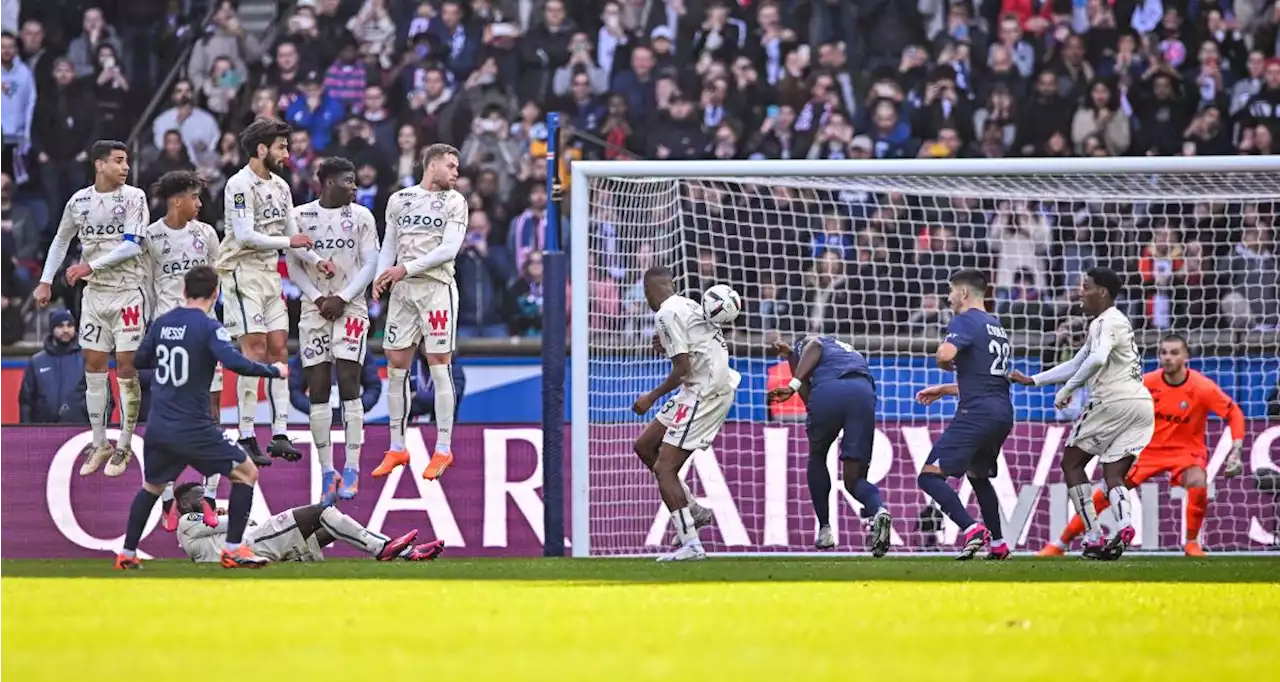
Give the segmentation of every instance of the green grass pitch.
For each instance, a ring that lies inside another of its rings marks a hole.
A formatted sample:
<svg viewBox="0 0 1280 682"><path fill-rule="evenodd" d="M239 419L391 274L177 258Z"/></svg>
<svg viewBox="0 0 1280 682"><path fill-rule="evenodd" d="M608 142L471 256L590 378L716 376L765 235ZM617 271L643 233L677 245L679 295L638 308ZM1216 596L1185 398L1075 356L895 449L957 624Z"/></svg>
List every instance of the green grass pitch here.
<svg viewBox="0 0 1280 682"><path fill-rule="evenodd" d="M1280 558L1131 558L1104 564L1070 559L959 563L944 559L714 559L697 564L658 565L648 560L463 560L446 558L431 565L344 560L313 564L282 564L251 573L170 560L150 562L139 573L115 574L107 558L97 561L6 561L0 564L3 611L3 678L15 680L69 680L115 676L171 679L344 680L693 680L744 682L751 680L948 680L1263 680L1280 678Z"/></svg>

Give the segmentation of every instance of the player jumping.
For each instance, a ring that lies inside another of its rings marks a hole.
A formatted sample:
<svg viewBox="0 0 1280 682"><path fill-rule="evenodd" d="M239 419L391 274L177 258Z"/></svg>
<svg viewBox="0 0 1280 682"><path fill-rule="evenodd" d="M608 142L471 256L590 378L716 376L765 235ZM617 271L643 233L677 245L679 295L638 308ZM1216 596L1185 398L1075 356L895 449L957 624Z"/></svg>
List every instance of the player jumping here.
<svg viewBox="0 0 1280 682"><path fill-rule="evenodd" d="M267 365L248 360L231 346L229 333L208 314L218 297L219 277L209 266L195 266L185 276L185 305L161 316L151 326L136 353L137 367L155 369L151 406L147 428L147 450L144 466L144 483L131 504L123 549L114 562L117 569L135 569L141 567L135 553L148 518L165 485L174 480L189 465L203 475L229 475L231 486L226 541L219 557L224 568L258 568L270 563L241 543L250 511L258 470L243 449L227 441L208 409L208 390L218 361L238 375L283 379L287 374L286 364ZM205 522L218 523L205 504Z"/></svg>
<svg viewBox="0 0 1280 682"><path fill-rule="evenodd" d="M228 180L224 189L225 214L228 225L216 267L222 280L223 306L226 328L248 358L260 362L287 363L288 314L282 295L282 283L278 269L279 251L289 249L302 251L296 255L328 275L333 275L332 267L311 250L313 238L298 232L293 222L291 187L278 175L288 154L287 138L292 128L281 122L259 117L241 133L239 143L249 158L248 164ZM240 442L257 466L270 466L272 459L263 455L254 433L259 381L257 376L239 376L237 383ZM268 379L268 395L272 413L271 456L295 462L302 456L287 438L289 389L286 383Z"/></svg>
<svg viewBox="0 0 1280 682"><path fill-rule="evenodd" d="M989 542L987 559L1002 560L1010 558L1010 550L1002 535L999 500L990 479L997 475L998 459L1004 442L1013 427L1013 410L1007 373L1012 350L1007 334L998 318L985 310L986 276L978 270L963 270L952 276L948 300L955 314L948 327L948 334L935 352L939 368L956 373L956 383L928 387L917 394L918 401L926 406L946 395L958 395L960 399L956 414L934 446L918 478L919 486L962 531L964 544L956 559L969 560ZM966 475L979 505L983 523L974 520L945 478Z"/></svg>
<svg viewBox="0 0 1280 682"><path fill-rule="evenodd" d="M1205 427L1209 411L1228 422L1233 440L1232 449L1224 464L1223 475L1228 478L1241 475L1246 421L1242 411L1211 379L1186 366L1191 353L1183 336L1172 334L1162 339L1159 355L1161 368L1145 374L1143 383L1154 399L1155 431L1151 441L1125 479L1126 488L1133 489L1157 474L1169 472L1171 484L1184 487L1187 495L1185 514L1185 555L1196 557L1206 555L1198 538L1207 507L1207 452L1204 440ZM1037 556L1061 556L1068 545L1084 531L1084 523L1079 515L1074 515L1059 539L1045 546ZM1095 489L1092 497L1095 510L1100 513L1111 505L1102 489Z"/></svg>
<svg viewBox="0 0 1280 682"><path fill-rule="evenodd" d="M741 377L729 364L729 353L720 328L710 321L699 304L676 294L672 271L664 267L652 267L643 275L646 302L656 314L657 341L672 363L670 373L658 387L636 399L631 409L642 416L663 396L679 387L679 393L664 404L659 413L635 441L635 452L656 477L660 494L670 513L680 547L676 551L659 557L659 561L701 560L707 558L698 536L698 528L710 522L711 514L697 504L679 473L693 451L710 447L728 415Z"/></svg>
<svg viewBox="0 0 1280 682"><path fill-rule="evenodd" d="M1071 361L1027 378L1016 370L1009 377L1020 384L1039 386L1066 382L1055 396L1055 407L1064 409L1077 389L1089 383L1089 401L1075 421L1063 457L1061 465L1071 502L1083 521L1085 537L1083 556L1093 559L1113 560L1120 557L1135 537L1125 485L1126 475L1134 461L1151 440L1154 430L1153 398L1143 384L1140 358L1129 319L1114 306L1122 288L1120 277L1111 269L1096 267L1087 271L1081 285L1080 298L1084 312L1095 317L1090 324L1087 343ZM1092 500L1092 490L1085 467L1095 456L1101 462L1108 497L1112 504L1119 529L1110 542L1104 538Z"/></svg>
<svg viewBox="0 0 1280 682"><path fill-rule="evenodd" d="M383 348L389 364L388 408L390 425L390 448L372 475L380 478L411 460L404 441L408 414L408 380L413 358L425 336L426 363L435 387L436 442L432 456L422 475L427 480L439 479L452 463L451 438L457 403L451 371L452 355L455 349L458 299L454 263L469 222L469 209L466 199L453 188L458 177L459 152L447 144L431 144L424 152L424 178L421 184L398 191L388 199L385 231L372 296L391 290Z"/></svg>
<svg viewBox="0 0 1280 682"><path fill-rule="evenodd" d="M444 551L444 543L439 540L413 545L418 533L416 529L394 539L367 529L354 519L332 507L312 505L286 510L245 533L244 542L259 556L274 562L294 561L305 562L324 560L322 549L339 539L381 561L390 561L398 558L410 561L432 561ZM179 544L188 557L194 562L216 562L220 559L230 524L226 517L221 517L217 525L211 527L206 524L201 513L203 491L198 483L187 483L178 487L176 492L183 515L179 523Z"/></svg>
<svg viewBox="0 0 1280 682"><path fill-rule="evenodd" d="M306 265L292 252L288 257L290 278L302 292L299 341L310 404L309 419L313 441L323 472L321 506L331 506L337 498L352 499L358 491L359 461L364 431L364 411L361 395L361 382L369 320L366 290L373 280L379 255L376 223L369 209L354 203L356 186L354 165L343 157L324 159L317 171L322 190L318 200L293 209L293 219L300 232L313 238L316 252L335 267L337 274L330 278L313 266ZM345 460L339 490L339 476L334 468L331 435L333 413L330 404L333 364L336 359L337 380L345 431Z"/></svg>
<svg viewBox="0 0 1280 682"><path fill-rule="evenodd" d="M807 407L806 429L809 441L807 481L819 527L815 547L821 550L833 549L836 545L830 525L829 501L832 484L826 460L832 446L843 430L840 458L845 489L862 505L862 515L871 520L873 556L882 557L890 547L892 517L883 504L878 488L866 478L872 457L875 430L876 389L866 359L850 345L829 336L796 339L793 349L784 342L774 342L773 351L791 364L793 377L789 385L771 390L768 395L770 402L784 402L798 392Z"/></svg>
<svg viewBox="0 0 1280 682"><path fill-rule="evenodd" d="M205 184L197 173L189 171L173 171L162 176L152 189L152 194L166 203L165 216L148 227L145 234L145 260L148 265L154 306L153 319L185 305L185 274L196 266L211 266L217 259L219 245L215 230L209 225L195 220L202 206L200 196ZM175 531L178 523L178 513L174 501L173 483L169 482L162 495L162 527L169 532ZM215 421L220 423L222 380L221 368L216 366L210 388L210 411ZM215 474L205 478L204 491L212 506L221 477Z"/></svg>
<svg viewBox="0 0 1280 682"><path fill-rule="evenodd" d="M79 335L84 354L87 404L93 441L78 474L90 475L106 462L105 476L121 476L132 456L131 444L142 396L133 357L143 337L150 305L146 293L147 270L139 257L150 215L144 191L126 184L130 165L127 147L119 141L99 140L90 148L95 172L94 184L74 193L68 201L45 262L41 280L34 293L35 302L42 307L50 302L52 280L65 259L73 238L78 235L82 251L82 261L67 268L65 275L66 283L74 288L81 280L88 282L83 293ZM109 360L114 351L120 400L121 434L115 447L108 442L106 434L109 397Z"/></svg>

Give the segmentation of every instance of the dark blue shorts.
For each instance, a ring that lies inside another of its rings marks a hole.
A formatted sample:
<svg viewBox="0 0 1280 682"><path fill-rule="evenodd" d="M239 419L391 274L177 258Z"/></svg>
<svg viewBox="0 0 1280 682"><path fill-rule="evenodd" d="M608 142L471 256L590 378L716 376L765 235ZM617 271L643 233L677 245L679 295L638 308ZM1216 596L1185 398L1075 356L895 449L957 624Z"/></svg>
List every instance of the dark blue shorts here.
<svg viewBox="0 0 1280 682"><path fill-rule="evenodd" d="M218 428L209 428L186 433L180 438L154 436L149 433L145 442L144 463L145 481L154 484L163 484L174 481L188 466L205 476L217 474L226 475L237 465L246 459L247 455L239 446L227 440Z"/></svg>
<svg viewBox="0 0 1280 682"><path fill-rule="evenodd" d="M855 376L822 383L812 389L809 396L806 424L810 447L810 456L819 456L824 459L840 433L844 433L841 445L840 459L869 463L871 459L875 432L875 412L877 400L874 385L868 377Z"/></svg>
<svg viewBox="0 0 1280 682"><path fill-rule="evenodd" d="M1002 416L980 416L977 409L961 408L957 413L942 435L934 444L926 464L936 464L947 476L958 476L972 474L978 477L993 477L997 474L998 458L1002 446L1013 426L1013 421Z"/></svg>

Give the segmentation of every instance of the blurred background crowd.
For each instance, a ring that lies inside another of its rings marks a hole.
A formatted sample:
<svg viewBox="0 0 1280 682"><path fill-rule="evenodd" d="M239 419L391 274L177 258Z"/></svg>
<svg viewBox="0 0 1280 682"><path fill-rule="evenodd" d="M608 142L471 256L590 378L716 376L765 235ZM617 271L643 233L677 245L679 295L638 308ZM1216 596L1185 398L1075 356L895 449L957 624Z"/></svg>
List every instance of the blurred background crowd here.
<svg viewBox="0 0 1280 682"><path fill-rule="evenodd" d="M66 198L92 179L85 152L95 138L127 139L140 187L170 170L196 168L210 181L203 218L221 230L221 184L246 161L235 134L255 116L278 117L293 125L289 179L296 204L316 199L315 162L328 155L346 156L358 166L358 199L381 220L387 195L420 179L419 150L433 141L460 147L472 231L458 259L461 335L471 337L526 337L541 334L541 249L546 232L546 112L562 111L571 129L570 159L842 159L1273 154L1280 150L1280 0L318 0L62 0L3 0L3 343L41 340L48 330L28 299ZM725 280L742 287L750 305L743 327L760 331L911 332L944 324L946 274L963 264L986 268L1013 327L1059 333L1081 269L1106 264L1129 276L1129 309L1147 329L1222 327L1268 332L1280 325L1275 202L1135 204L1011 201L687 183L679 189L690 287ZM591 315L641 315L635 281L655 253L643 244L643 215L613 221L609 196L592 209ZM54 291L75 315L75 295Z"/></svg>

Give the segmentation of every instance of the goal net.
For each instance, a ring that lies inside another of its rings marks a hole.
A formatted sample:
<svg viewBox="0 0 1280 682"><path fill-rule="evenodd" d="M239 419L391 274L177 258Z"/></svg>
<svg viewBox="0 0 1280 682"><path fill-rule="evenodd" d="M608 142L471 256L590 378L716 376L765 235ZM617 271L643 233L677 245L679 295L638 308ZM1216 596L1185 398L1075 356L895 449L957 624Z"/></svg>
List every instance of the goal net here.
<svg viewBox="0 0 1280 682"><path fill-rule="evenodd" d="M893 552L953 552L958 533L916 485L916 475L956 408L953 398L925 408L913 399L918 389L952 380L931 357L951 316L946 299L949 275L963 267L979 268L991 278L990 305L1010 333L1017 368L1029 374L1072 357L1081 344L1088 321L1079 310L1077 293L1084 271L1095 265L1116 269L1127 281L1119 306L1133 321L1148 370L1156 369L1159 339L1175 331L1186 338L1192 350L1191 367L1207 374L1238 402L1247 417L1245 475L1227 480L1220 473L1232 440L1223 422L1211 417L1207 439L1211 502L1200 540L1212 551L1257 551L1275 547L1280 537L1273 470L1280 466L1276 390L1280 366L1280 160L1230 158L857 162L600 162L575 164L572 192L573 470L574 554L583 556L654 554L671 545L672 531L652 476L633 452L633 441L656 413L633 415L632 401L661 382L671 365L651 348L653 317L644 300L640 275L653 264L673 268L679 292L696 300L712 284L727 283L743 294L744 312L725 330L734 364L743 377L734 408L711 448L694 453L684 476L716 519L701 537L710 552L772 553L812 551L816 528L805 475L809 453L800 398L770 406L766 391L790 381L789 367L768 352L768 342L812 334L834 334L868 356L880 398L871 475L894 517ZM1085 395L1060 412L1053 407L1053 388L1013 389L1017 422L1005 445L997 480L1005 535L1017 551L1036 550L1060 533L1072 514L1058 465L1070 425ZM1183 492L1160 475L1131 493L1139 550L1179 550L1185 536ZM822 456L832 474L831 513L839 551L865 552L867 537L857 504L841 485L837 447ZM966 481L951 479L976 517L977 508Z"/></svg>

